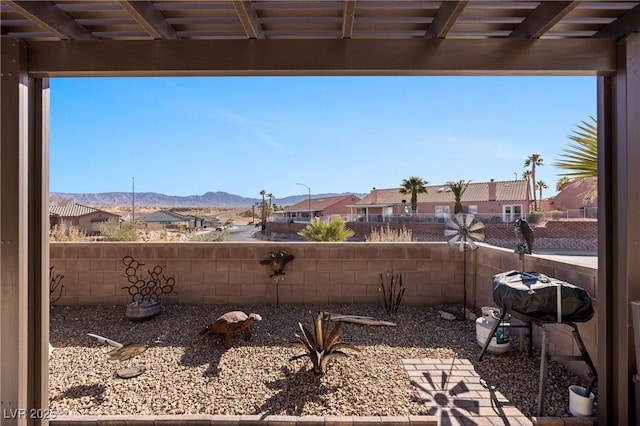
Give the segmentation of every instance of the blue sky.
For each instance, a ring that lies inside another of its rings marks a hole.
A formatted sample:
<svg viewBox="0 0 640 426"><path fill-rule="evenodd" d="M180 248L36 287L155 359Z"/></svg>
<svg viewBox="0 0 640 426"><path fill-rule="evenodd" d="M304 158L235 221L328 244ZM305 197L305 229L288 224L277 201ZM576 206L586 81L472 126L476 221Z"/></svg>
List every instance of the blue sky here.
<svg viewBox="0 0 640 426"><path fill-rule="evenodd" d="M158 192L170 195L199 195L209 191L223 191L257 199L262 188L278 197L308 193L298 182L310 187L312 193L347 192L367 193L373 188L396 188L409 176L419 176L435 185L462 179L478 182L513 179L524 171L523 162L532 153L541 154L545 165L537 169L537 179L545 181L549 187L542 195L553 195L560 170L551 165L570 141L567 137L581 121L596 115L596 77L188 77L184 78L60 78L51 80L51 145L50 188L52 192L84 193L131 191L134 176L136 192Z"/></svg>

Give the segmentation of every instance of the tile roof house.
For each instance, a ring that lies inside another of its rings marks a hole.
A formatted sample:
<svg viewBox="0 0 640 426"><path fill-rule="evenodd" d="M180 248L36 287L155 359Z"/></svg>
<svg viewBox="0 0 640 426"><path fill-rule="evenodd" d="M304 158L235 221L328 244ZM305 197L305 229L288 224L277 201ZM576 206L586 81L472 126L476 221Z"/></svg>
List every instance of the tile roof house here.
<svg viewBox="0 0 640 426"><path fill-rule="evenodd" d="M388 221L400 216L408 220L431 222L444 222L454 211L455 198L447 184L427 186L427 194L418 194L417 198L418 202L416 213L411 212L410 200L411 196L400 194L400 188L380 189L374 189L358 202L350 206L353 220L364 221ZM526 180L492 181L477 183L470 182L461 200L465 212L475 213L486 221L499 222L506 222L514 220L518 217L525 217L529 212L530 199L528 182Z"/></svg>
<svg viewBox="0 0 640 426"><path fill-rule="evenodd" d="M346 216L350 211L349 206L359 201L360 197L354 194L345 194L343 195L305 199L293 205L287 206L281 211L275 213L277 217L293 219L298 218L307 220L311 217L329 217L333 215Z"/></svg>
<svg viewBox="0 0 640 426"><path fill-rule="evenodd" d="M51 204L49 207L50 226L74 226L78 228L88 235L96 235L100 234L100 225L105 222L111 219L119 221L123 219L119 215L111 213L88 206L75 203L59 204L61 205Z"/></svg>
<svg viewBox="0 0 640 426"><path fill-rule="evenodd" d="M193 228L202 227L204 224L202 218L190 215L184 215L168 210L161 210L136 218L136 222L144 222L147 226L148 229L161 229L165 227L180 227Z"/></svg>

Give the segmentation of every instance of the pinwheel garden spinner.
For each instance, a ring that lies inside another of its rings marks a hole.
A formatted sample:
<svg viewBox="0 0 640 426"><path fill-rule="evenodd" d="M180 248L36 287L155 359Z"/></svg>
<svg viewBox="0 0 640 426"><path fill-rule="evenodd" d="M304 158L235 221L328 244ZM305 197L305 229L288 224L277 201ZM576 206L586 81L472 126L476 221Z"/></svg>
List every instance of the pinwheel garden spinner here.
<svg viewBox="0 0 640 426"><path fill-rule="evenodd" d="M467 265L466 258L467 246L472 250L476 250L478 246L474 241L484 241L484 224L476 219L474 214L469 214L457 213L452 218L448 219L446 224L447 228L444 232L445 237L451 237L448 241L449 246L459 245L459 251L464 253L463 262L464 273L463 283L464 293L462 319L466 319L467 315L466 298L466 273Z"/></svg>

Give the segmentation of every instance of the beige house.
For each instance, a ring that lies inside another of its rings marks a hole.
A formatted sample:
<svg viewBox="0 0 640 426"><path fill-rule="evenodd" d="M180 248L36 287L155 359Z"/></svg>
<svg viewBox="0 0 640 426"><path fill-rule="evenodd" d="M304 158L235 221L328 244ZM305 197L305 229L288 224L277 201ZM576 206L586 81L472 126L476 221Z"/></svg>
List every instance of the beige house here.
<svg viewBox="0 0 640 426"><path fill-rule="evenodd" d="M429 222L444 222L454 211L455 197L447 184L427 186L427 194L417 194L417 211L412 213L410 204L411 195L404 195L400 193L400 188L380 189L374 189L360 201L350 206L351 214L356 217L352 220L382 222L399 220ZM524 180L500 181L492 180L488 182L470 183L464 193L461 200L464 212L473 213L479 216L484 220L499 223L512 221L519 217L526 217L529 212L530 199L528 182Z"/></svg>
<svg viewBox="0 0 640 426"><path fill-rule="evenodd" d="M52 205L49 206L50 227L59 226L74 226L78 228L87 235L100 235L100 225L105 222L111 219L119 221L123 219L118 215L91 207L75 203L68 203L70 204Z"/></svg>

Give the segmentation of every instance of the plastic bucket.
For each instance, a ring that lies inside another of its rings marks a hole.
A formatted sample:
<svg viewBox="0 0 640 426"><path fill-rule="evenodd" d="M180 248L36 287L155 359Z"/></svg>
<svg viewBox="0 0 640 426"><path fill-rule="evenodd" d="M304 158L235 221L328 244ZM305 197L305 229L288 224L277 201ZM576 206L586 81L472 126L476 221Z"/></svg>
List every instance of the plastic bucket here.
<svg viewBox="0 0 640 426"><path fill-rule="evenodd" d="M496 331L489 344L487 351L495 353L505 353L510 347L509 323L502 322L500 326ZM479 346L484 347L487 340L496 321L496 320L488 318L484 316L484 315L476 320L476 339ZM506 327L502 327L503 324Z"/></svg>
<svg viewBox="0 0 640 426"><path fill-rule="evenodd" d="M573 385L569 387L569 410L572 415L586 417L592 416L593 412L593 404L595 396L592 391L587 398L585 395L587 390L581 386Z"/></svg>

